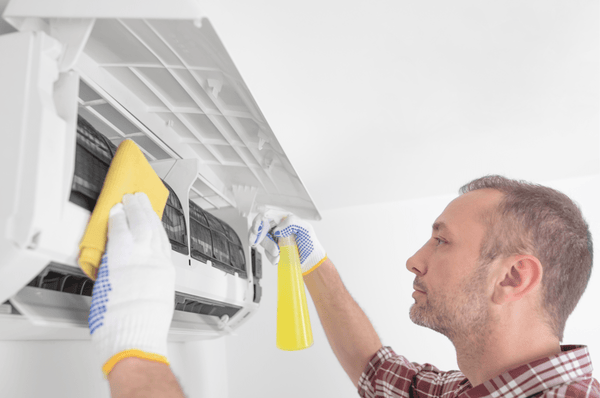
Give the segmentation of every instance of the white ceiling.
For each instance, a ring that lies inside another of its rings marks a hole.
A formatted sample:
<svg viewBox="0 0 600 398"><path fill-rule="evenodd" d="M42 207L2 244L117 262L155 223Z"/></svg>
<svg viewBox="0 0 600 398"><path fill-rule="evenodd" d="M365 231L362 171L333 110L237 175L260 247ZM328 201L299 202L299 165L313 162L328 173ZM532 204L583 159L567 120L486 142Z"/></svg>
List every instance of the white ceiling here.
<svg viewBox="0 0 600 398"><path fill-rule="evenodd" d="M490 173L539 182L600 173L599 2L586 0L521 0L483 1L479 0L359 1L306 0L301 2L231 0L213 0L200 2L278 138L320 210L456 192L460 186L473 178Z"/></svg>

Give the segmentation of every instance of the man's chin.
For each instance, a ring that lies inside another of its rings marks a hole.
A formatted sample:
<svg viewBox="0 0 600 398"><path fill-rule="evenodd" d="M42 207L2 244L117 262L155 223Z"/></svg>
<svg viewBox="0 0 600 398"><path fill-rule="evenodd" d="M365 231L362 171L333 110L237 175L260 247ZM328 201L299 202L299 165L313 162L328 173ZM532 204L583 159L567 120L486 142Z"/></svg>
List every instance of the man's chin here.
<svg viewBox="0 0 600 398"><path fill-rule="evenodd" d="M412 322L417 325L421 326L428 327L428 322L426 321L426 317L421 308L415 303L411 307L409 312L409 316Z"/></svg>
<svg viewBox="0 0 600 398"><path fill-rule="evenodd" d="M452 340L453 335L449 327L442 326L448 324L442 320L435 318L431 315L431 312L427 312L427 308L419 307L416 303L411 306L409 314L411 321L415 324L432 330L446 336Z"/></svg>
<svg viewBox="0 0 600 398"><path fill-rule="evenodd" d="M427 308L423 308L422 306L418 306L416 303L411 306L409 314L411 321L415 324L419 326L425 327L438 332L441 332L437 326L435 321L432 317L430 313L427 312Z"/></svg>

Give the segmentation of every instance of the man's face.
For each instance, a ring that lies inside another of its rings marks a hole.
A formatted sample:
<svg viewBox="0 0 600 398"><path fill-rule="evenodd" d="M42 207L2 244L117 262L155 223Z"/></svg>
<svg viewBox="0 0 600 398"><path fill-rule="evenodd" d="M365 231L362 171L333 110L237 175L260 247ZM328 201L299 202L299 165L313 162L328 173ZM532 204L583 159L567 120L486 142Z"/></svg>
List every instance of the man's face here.
<svg viewBox="0 0 600 398"><path fill-rule="evenodd" d="M457 336L469 335L479 330L483 331L489 320L489 299L491 292L488 288L487 277L487 267L481 267L479 263L479 254L486 227L480 216L496 207L502 196L501 192L489 189L483 189L464 194L451 202L433 224L432 236L419 251L407 261L407 268L416 275L413 295L415 302L410 311L411 320L416 324L430 328L445 335L454 341Z"/></svg>

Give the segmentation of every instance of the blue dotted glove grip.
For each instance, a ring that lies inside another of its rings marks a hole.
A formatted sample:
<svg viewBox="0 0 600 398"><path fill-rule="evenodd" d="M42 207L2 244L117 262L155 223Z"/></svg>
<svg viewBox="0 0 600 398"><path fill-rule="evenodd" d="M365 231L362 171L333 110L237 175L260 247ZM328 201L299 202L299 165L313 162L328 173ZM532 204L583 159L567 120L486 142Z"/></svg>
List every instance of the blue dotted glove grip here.
<svg viewBox="0 0 600 398"><path fill-rule="evenodd" d="M314 249L312 240L310 239L310 235L309 231L297 225L291 225L281 230L275 231L275 236L280 237L288 237L293 234L296 236L296 241L298 248L300 259L302 265L306 260L312 253Z"/></svg>
<svg viewBox="0 0 600 398"><path fill-rule="evenodd" d="M261 221L261 223L258 229L257 235L255 240L254 244L255 246L258 242L260 237L261 237L264 226L264 221Z"/></svg>
<svg viewBox="0 0 600 398"><path fill-rule="evenodd" d="M93 334L99 327L103 325L104 315L107 311L106 304L108 301L108 292L112 290L109 280L109 272L107 264L107 257L106 254L102 257L102 261L98 272L97 279L94 285L92 301L90 312L88 319L90 333Z"/></svg>

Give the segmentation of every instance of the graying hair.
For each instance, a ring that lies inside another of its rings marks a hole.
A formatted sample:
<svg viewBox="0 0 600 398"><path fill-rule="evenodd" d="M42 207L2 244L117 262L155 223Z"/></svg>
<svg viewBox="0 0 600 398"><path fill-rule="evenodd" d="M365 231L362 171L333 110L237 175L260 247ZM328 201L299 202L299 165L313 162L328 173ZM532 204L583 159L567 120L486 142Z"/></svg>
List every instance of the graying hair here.
<svg viewBox="0 0 600 398"><path fill-rule="evenodd" d="M472 181L459 189L461 195L475 190L488 188L500 191L504 196L494 211L490 214L483 215L488 228L483 240L479 260L484 264L488 264L495 259L521 254L530 254L539 259L543 268L542 282L544 317L554 334L562 341L567 318L572 313L585 290L591 276L593 257L593 243L589 227L577 205L566 195L553 189L524 181L513 180L497 175L489 175Z"/></svg>

